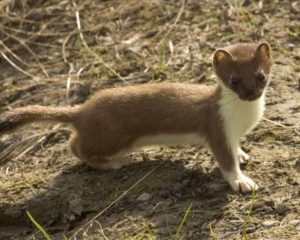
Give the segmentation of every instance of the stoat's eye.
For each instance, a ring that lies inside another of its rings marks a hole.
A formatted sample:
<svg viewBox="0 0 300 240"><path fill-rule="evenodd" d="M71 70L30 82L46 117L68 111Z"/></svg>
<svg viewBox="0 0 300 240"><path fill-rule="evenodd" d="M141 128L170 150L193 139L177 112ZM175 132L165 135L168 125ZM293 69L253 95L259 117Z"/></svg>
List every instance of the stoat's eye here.
<svg viewBox="0 0 300 240"><path fill-rule="evenodd" d="M230 79L230 81L229 82L232 87L237 87L239 84L239 79L235 77L231 76Z"/></svg>
<svg viewBox="0 0 300 240"><path fill-rule="evenodd" d="M257 80L260 82L264 82L266 78L265 74L262 72L261 72L257 74Z"/></svg>

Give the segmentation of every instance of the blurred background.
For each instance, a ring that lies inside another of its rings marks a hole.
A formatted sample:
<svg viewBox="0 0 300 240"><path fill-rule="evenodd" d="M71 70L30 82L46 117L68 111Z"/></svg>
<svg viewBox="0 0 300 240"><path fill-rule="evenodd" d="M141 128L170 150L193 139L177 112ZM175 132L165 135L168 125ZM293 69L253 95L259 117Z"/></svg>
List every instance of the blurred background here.
<svg viewBox="0 0 300 240"><path fill-rule="evenodd" d="M211 83L214 78L211 63L211 56L215 49L232 43L265 40L269 41L275 53L275 63L289 65L291 70L284 78L293 78L299 70L299 41L300 37L299 16L299 1L278 1L274 0L262 1L239 0L233 1L164 1L156 0L140 1L136 0L124 1L77 1L5 0L0 2L1 12L0 38L1 52L1 100L1 106L16 106L30 103L61 104L82 102L88 95L96 89L122 85L164 81L185 81L195 83Z"/></svg>
<svg viewBox="0 0 300 240"><path fill-rule="evenodd" d="M80 166L75 166L77 161L69 152L67 143L71 130L59 125L44 126L34 125L8 136L0 137L0 160L1 164L0 183L0 239L42 239L36 229L28 219L24 211L28 209L55 239L62 239L62 232L70 239L79 228L78 239L183 239L214 239L208 227L212 224L216 239L238 239L248 235L252 238L275 239L297 239L300 230L299 213L299 171L300 166L299 137L300 103L300 2L296 0L262 0L258 1L244 0L221 1L215 0L127 0L1 0L0 5L0 112L16 107L34 104L61 106L82 103L97 90L115 87L166 81L199 84L215 84L216 79L211 62L211 57L216 48L239 42L255 42L267 40L273 49L274 64L271 84L268 91L266 117L282 126L263 121L247 138L244 149L261 162L252 159L245 169L262 187L262 192L257 196L252 221L247 226L247 233L243 231L244 218L247 213L251 196L238 196L230 191L207 150L193 147L177 147L143 151L133 154L136 164L120 171L104 173ZM142 177L163 158L167 162L157 170L119 203L87 227L83 225ZM193 205L181 228L181 222L192 201Z"/></svg>

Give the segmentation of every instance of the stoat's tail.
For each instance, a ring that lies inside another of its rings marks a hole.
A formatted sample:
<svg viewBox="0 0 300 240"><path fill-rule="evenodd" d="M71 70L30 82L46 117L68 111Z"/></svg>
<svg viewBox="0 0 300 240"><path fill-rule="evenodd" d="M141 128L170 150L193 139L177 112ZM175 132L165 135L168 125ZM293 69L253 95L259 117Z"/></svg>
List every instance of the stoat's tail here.
<svg viewBox="0 0 300 240"><path fill-rule="evenodd" d="M78 109L73 107L50 107L34 105L34 106L23 107L14 109L6 112L0 115L0 134L2 134L13 130L23 125L36 121L51 121L58 122L71 123L75 120L77 115Z"/></svg>

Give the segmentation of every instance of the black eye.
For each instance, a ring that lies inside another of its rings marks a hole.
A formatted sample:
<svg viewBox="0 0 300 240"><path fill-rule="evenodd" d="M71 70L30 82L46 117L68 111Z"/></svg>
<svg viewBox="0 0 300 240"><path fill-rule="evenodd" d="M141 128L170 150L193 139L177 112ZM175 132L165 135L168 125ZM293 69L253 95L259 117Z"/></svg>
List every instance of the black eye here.
<svg viewBox="0 0 300 240"><path fill-rule="evenodd" d="M260 72L257 76L257 80L260 82L264 82L266 78L265 74L262 72Z"/></svg>
<svg viewBox="0 0 300 240"><path fill-rule="evenodd" d="M239 85L239 79L235 77L232 77L231 75L230 81L229 81L231 86L236 87Z"/></svg>

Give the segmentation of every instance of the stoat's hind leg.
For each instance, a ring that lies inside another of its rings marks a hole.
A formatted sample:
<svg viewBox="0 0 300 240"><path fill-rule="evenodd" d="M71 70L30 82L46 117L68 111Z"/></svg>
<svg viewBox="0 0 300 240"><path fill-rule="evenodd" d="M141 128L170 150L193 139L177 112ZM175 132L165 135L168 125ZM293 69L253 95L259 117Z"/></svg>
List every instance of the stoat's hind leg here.
<svg viewBox="0 0 300 240"><path fill-rule="evenodd" d="M79 139L76 133L74 133L74 134L71 138L70 143L70 147L72 152L77 158L81 160L82 158L80 152L81 152L80 150Z"/></svg>
<svg viewBox="0 0 300 240"><path fill-rule="evenodd" d="M250 158L248 154L246 153L239 147L238 150L238 154L237 152L239 162L240 164L244 163L244 162L249 160Z"/></svg>
<svg viewBox="0 0 300 240"><path fill-rule="evenodd" d="M132 160L132 159L129 155L129 154L131 151L131 149L125 149L121 150L117 153L113 155L104 157L94 156L89 159L88 158L87 164L98 169L106 170L109 169L118 169L122 168L122 167L130 164Z"/></svg>
<svg viewBox="0 0 300 240"><path fill-rule="evenodd" d="M81 162L85 163L90 166L99 169L118 169L125 165L129 164L131 159L125 155L132 150L128 145L130 145L130 142L123 142L121 138L114 138L101 135L94 136L92 133L87 134L87 132L84 133L80 132L76 132L72 138L70 144L71 149L75 156L81 160ZM109 139L109 147L107 142L105 139ZM114 135L111 131L109 132Z"/></svg>

